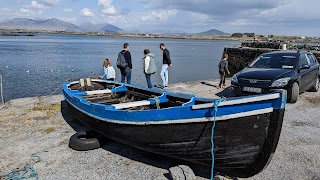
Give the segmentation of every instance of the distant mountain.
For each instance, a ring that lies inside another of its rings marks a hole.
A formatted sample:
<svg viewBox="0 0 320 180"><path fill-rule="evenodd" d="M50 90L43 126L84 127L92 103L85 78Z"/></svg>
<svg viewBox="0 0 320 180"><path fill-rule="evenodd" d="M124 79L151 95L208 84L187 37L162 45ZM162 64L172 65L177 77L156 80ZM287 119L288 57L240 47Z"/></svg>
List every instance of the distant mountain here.
<svg viewBox="0 0 320 180"><path fill-rule="evenodd" d="M115 33L122 32L124 31L120 28L114 25L105 23L106 24L94 24L90 22L85 22L78 26L84 31L101 32L108 32Z"/></svg>
<svg viewBox="0 0 320 180"><path fill-rule="evenodd" d="M122 29L116 26L111 24L108 24L104 26L99 30L102 30L106 32L119 32L124 31Z"/></svg>
<svg viewBox="0 0 320 180"><path fill-rule="evenodd" d="M71 23L70 23L54 18L43 20L37 20L25 18L14 18L16 19L7 20L0 22L0 28L3 29L16 29L35 30L39 30L58 31L81 31L81 29L77 26Z"/></svg>
<svg viewBox="0 0 320 180"><path fill-rule="evenodd" d="M86 31L89 32L89 31L93 32L97 31L103 27L105 25L101 24L94 24L90 22L87 22L80 24L79 27L82 31Z"/></svg>
<svg viewBox="0 0 320 180"><path fill-rule="evenodd" d="M227 35L227 33L214 29L209 30L204 32L196 33L189 33L179 30L155 30L151 31L152 33L157 34L167 35L180 36L197 35Z"/></svg>
<svg viewBox="0 0 320 180"><path fill-rule="evenodd" d="M229 34L216 29L212 29L204 32L196 33L199 35L225 35Z"/></svg>
<svg viewBox="0 0 320 180"><path fill-rule="evenodd" d="M180 30L168 30L164 32L163 31L162 35L167 35L182 36L187 35L189 34L185 32Z"/></svg>
<svg viewBox="0 0 320 180"><path fill-rule="evenodd" d="M24 18L14 18L16 19L5 20L0 22L0 29L13 29L36 30L59 31L79 32L84 31L114 33L127 32L122 29L114 25L105 23L106 24L94 24L90 22L82 23L81 25L77 26L71 23L67 22L54 18L44 20L40 20ZM133 30L130 32L141 33L161 34L164 35L185 36L194 34L195 35L227 35L227 33L214 29L199 33L187 33L183 31L179 30L162 30L158 29L156 30L151 30L148 32L142 32L139 30Z"/></svg>

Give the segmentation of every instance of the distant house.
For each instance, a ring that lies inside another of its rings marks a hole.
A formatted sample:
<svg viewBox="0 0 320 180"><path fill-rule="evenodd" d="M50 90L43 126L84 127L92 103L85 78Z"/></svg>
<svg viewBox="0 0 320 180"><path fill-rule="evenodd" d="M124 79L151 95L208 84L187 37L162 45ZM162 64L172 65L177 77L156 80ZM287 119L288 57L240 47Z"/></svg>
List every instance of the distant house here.
<svg viewBox="0 0 320 180"><path fill-rule="evenodd" d="M306 37L305 36L301 36L301 39L305 39Z"/></svg>

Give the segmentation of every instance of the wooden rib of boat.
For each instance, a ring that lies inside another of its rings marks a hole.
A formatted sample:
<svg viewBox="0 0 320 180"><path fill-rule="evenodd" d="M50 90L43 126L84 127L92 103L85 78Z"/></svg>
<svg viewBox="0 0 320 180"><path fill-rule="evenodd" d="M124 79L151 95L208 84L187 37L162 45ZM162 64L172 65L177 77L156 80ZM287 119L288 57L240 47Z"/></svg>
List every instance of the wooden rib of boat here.
<svg viewBox="0 0 320 180"><path fill-rule="evenodd" d="M86 125L105 136L116 141L150 152L170 157L210 166L212 162L211 149L211 129L213 125L215 99L200 98L191 94L175 93L156 88L149 89L133 85L118 83L96 79L91 79L91 88L85 87L81 81L64 82L63 87L64 96L76 118ZM214 151L215 171L219 172L232 177L250 177L260 172L268 165L277 146L281 130L285 108L286 98L286 91L277 90L268 94L233 98L229 98L219 104L216 114L216 123L214 133Z"/></svg>

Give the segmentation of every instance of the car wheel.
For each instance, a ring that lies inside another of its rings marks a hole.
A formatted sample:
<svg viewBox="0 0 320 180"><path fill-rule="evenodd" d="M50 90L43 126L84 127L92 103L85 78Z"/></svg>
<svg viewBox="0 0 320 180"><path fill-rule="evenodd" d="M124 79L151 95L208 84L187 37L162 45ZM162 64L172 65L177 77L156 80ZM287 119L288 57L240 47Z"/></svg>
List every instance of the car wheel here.
<svg viewBox="0 0 320 180"><path fill-rule="evenodd" d="M290 91L288 93L288 98L287 102L291 103L295 103L297 101L299 93L299 85L295 82L292 87Z"/></svg>
<svg viewBox="0 0 320 180"><path fill-rule="evenodd" d="M319 88L319 76L317 76L314 86L311 86L313 87L309 90L312 92L317 92Z"/></svg>

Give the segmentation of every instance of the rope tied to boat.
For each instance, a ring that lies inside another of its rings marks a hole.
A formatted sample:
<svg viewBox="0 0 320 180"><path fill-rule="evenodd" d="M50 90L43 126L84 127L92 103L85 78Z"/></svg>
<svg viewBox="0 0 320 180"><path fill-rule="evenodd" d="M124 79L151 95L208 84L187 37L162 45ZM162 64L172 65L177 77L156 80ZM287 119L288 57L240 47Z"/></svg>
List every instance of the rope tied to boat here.
<svg viewBox="0 0 320 180"><path fill-rule="evenodd" d="M156 97L154 98L150 98L147 100L154 100L156 105L157 109L160 109L160 100Z"/></svg>
<svg viewBox="0 0 320 180"><path fill-rule="evenodd" d="M38 154L42 152L48 152L47 150L43 150L43 151L35 153L32 154L31 157L35 161L31 164L27 164L21 169L13 170L10 172L6 174L0 174L0 178L4 178L6 180L17 180L24 179L33 178L37 180L39 179L38 174L36 170L33 166L32 164L33 164L37 163L41 161L41 157Z"/></svg>
<svg viewBox="0 0 320 180"><path fill-rule="evenodd" d="M226 98L224 97L219 98L221 99L216 100L213 104L213 113L214 111L213 118L214 116L213 121L211 136L211 147L212 163L211 172L211 176L210 180L213 180L215 174L214 171L214 132L216 121L216 117L218 109L219 104L223 101L225 101Z"/></svg>

